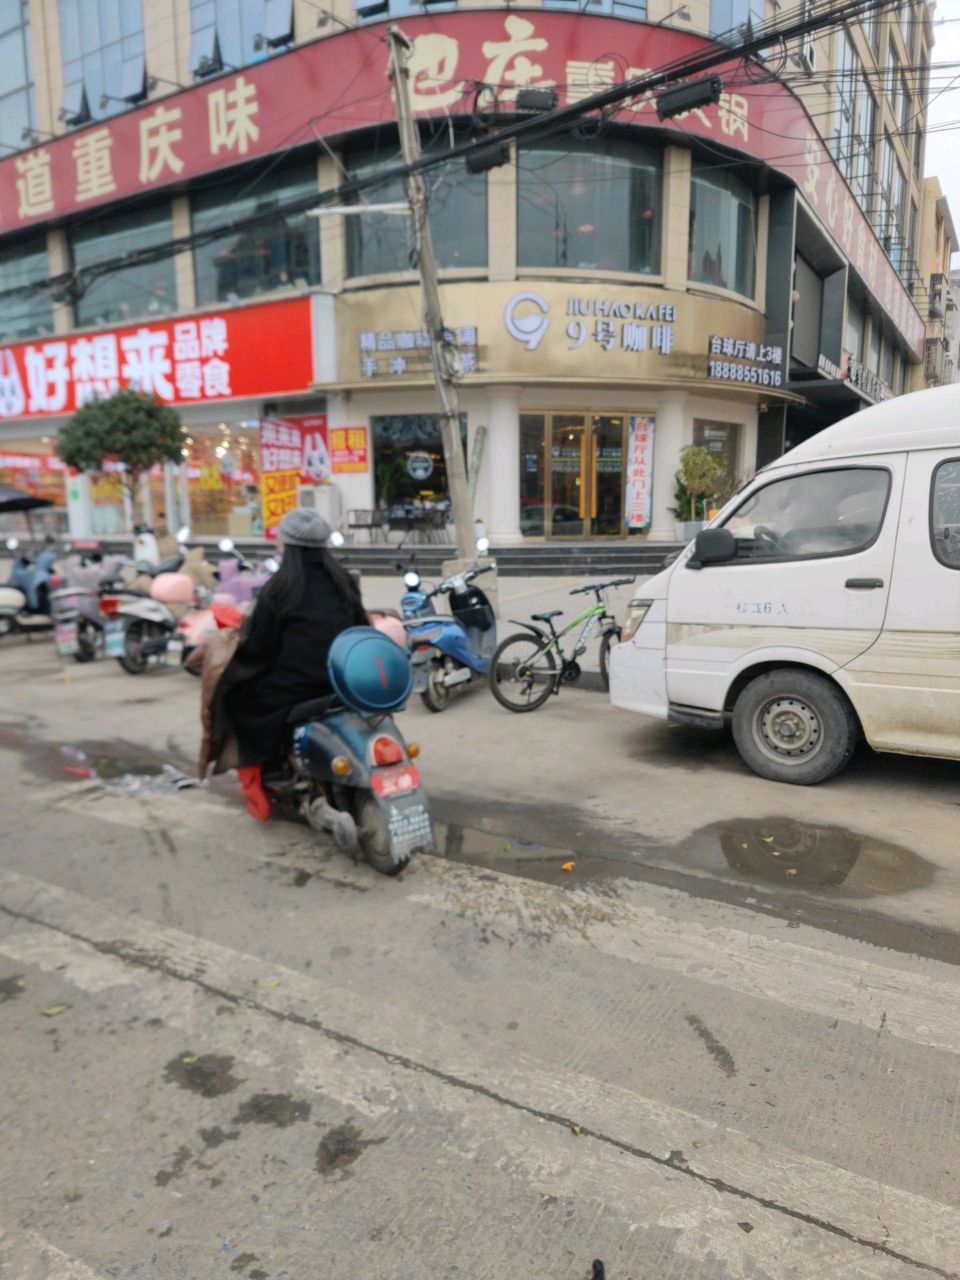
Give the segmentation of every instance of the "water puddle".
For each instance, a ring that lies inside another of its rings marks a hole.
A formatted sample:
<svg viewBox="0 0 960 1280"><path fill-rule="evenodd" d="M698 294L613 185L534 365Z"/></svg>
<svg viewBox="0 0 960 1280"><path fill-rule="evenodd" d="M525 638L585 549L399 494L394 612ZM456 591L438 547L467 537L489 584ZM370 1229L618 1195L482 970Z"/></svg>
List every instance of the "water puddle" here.
<svg viewBox="0 0 960 1280"><path fill-rule="evenodd" d="M677 845L652 847L641 835L627 847L603 849L603 836L599 834L591 849L564 848L497 833L458 822L437 823L438 855L452 861L554 884L576 884L649 879L651 866L667 866L761 887L789 891L815 891L818 896L855 899L897 895L930 884L936 868L930 862L910 850L887 841L827 824L805 823L792 818L770 817L732 820L705 826Z"/></svg>
<svg viewBox="0 0 960 1280"><path fill-rule="evenodd" d="M170 794L201 785L197 777L191 777L154 754L134 744L88 742L77 744L57 744L35 737L16 726L0 725L0 747L19 752L33 771L48 779L61 781L67 778L92 781L110 794L132 796L155 794Z"/></svg>

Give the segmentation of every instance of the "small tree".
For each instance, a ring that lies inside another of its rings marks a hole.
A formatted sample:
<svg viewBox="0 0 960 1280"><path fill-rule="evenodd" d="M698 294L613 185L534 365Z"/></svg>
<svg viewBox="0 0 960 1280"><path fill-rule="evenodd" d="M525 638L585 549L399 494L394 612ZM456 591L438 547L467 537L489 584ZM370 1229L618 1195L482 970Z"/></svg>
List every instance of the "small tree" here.
<svg viewBox="0 0 960 1280"><path fill-rule="evenodd" d="M690 501L690 520L694 522L697 518L696 508L699 502L702 512L704 500L713 496L723 464L703 446L688 445L681 450L678 480L683 484Z"/></svg>
<svg viewBox="0 0 960 1280"><path fill-rule="evenodd" d="M132 389L123 389L104 399L95 399L78 410L62 429L58 438L58 454L65 464L84 472L101 472L107 459L122 464L121 479L136 514L140 478L154 466L167 461L181 462L184 443L183 427L176 412L156 399Z"/></svg>

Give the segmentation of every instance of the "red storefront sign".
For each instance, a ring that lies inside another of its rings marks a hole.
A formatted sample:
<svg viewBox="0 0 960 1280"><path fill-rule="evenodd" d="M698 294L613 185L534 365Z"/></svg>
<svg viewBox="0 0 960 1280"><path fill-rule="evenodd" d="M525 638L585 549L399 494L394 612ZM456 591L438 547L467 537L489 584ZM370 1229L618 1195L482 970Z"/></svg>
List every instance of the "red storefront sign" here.
<svg viewBox="0 0 960 1280"><path fill-rule="evenodd" d="M331 464L327 444L327 419L325 413L279 419L263 419L260 424L261 483L264 535L274 541L277 536L277 527L285 513L297 506L300 485L315 485L328 482L331 474Z"/></svg>
<svg viewBox="0 0 960 1280"><path fill-rule="evenodd" d="M313 381L310 299L299 299L232 309L181 319L148 321L118 329L16 344L0 349L0 419L69 414L94 397L105 397L124 386L133 386L170 404L182 405L307 390Z"/></svg>
<svg viewBox="0 0 960 1280"><path fill-rule="evenodd" d="M337 34L218 78L0 162L0 230L9 231L177 182L257 156L394 118L381 25ZM521 87L555 88L563 105L713 45L702 37L630 20L534 11L487 11L457 12L403 19L403 29L414 41L411 89L414 110L421 114L472 114L477 82L496 87L496 100L507 110ZM920 355L924 336L923 321L799 99L775 79L751 83L736 60L714 69L729 81L719 103L661 123L650 94L625 102L617 110L618 119L708 139L760 159L792 178L910 345ZM291 103L304 108L291 115Z"/></svg>
<svg viewBox="0 0 960 1280"><path fill-rule="evenodd" d="M369 466L368 453L368 438L367 427L336 428L331 430L329 443L333 474L361 473L366 472Z"/></svg>

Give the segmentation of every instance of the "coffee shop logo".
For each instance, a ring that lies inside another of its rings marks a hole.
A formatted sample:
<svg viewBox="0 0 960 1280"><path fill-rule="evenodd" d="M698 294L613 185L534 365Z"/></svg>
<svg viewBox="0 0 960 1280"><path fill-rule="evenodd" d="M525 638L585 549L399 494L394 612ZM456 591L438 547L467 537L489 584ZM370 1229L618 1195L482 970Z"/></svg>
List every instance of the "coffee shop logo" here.
<svg viewBox="0 0 960 1280"><path fill-rule="evenodd" d="M535 351L548 330L550 305L538 292L526 290L517 293L508 300L504 310L504 323L508 333L516 340L523 343L528 351Z"/></svg>

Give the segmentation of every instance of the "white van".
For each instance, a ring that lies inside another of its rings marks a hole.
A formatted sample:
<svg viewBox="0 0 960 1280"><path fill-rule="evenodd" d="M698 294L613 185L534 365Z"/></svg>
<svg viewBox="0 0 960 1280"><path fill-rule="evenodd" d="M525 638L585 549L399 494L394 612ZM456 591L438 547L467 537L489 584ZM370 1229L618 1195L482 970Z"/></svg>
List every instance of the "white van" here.
<svg viewBox="0 0 960 1280"><path fill-rule="evenodd" d="M874 750L960 759L960 384L900 397L859 412L801 445L759 473L668 568L643 584L641 597L631 602L621 642L610 654L610 698L619 707L685 724L720 727L730 721L740 756L758 775L780 781L811 785L827 779L847 764L861 732Z"/></svg>

